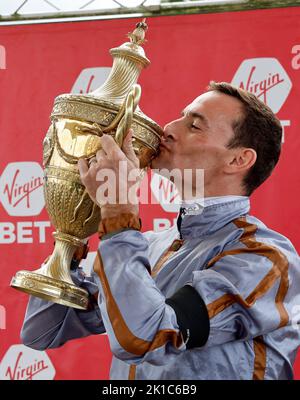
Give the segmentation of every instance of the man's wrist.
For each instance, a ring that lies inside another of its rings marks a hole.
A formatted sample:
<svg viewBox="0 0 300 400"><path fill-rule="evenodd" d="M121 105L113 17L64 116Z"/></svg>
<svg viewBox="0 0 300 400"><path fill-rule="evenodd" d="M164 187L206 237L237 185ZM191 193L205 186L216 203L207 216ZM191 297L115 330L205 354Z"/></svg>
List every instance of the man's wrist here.
<svg viewBox="0 0 300 400"><path fill-rule="evenodd" d="M139 206L137 205L126 204L124 205L109 205L101 206L101 218L104 219L111 218L115 218L123 214L132 214L138 216L139 214Z"/></svg>
<svg viewBox="0 0 300 400"><path fill-rule="evenodd" d="M126 230L136 230L141 231L141 220L138 214L132 213L121 213L113 217L111 216L106 218L102 218L99 225L98 234L100 239L105 239L110 237L116 234Z"/></svg>

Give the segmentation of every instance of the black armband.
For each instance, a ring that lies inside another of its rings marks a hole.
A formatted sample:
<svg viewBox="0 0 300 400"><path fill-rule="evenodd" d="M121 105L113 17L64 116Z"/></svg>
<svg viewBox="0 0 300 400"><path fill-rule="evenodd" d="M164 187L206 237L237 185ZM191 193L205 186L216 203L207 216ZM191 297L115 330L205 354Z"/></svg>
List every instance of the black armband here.
<svg viewBox="0 0 300 400"><path fill-rule="evenodd" d="M179 327L183 337L187 349L191 349L197 347L202 347L207 341L209 335L210 323L207 308L203 300L197 291L191 285L186 285L180 289L170 298L166 299L166 303L174 309Z"/></svg>

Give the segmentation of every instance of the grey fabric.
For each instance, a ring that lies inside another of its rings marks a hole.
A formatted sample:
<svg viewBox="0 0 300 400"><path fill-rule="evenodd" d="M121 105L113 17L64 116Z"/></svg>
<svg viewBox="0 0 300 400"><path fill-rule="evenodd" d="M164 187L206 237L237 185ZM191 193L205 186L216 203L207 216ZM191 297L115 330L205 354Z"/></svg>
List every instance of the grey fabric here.
<svg viewBox="0 0 300 400"><path fill-rule="evenodd" d="M59 347L69 340L87 336L93 334L99 334L106 331L102 322L101 315L99 307L95 306L95 309L90 311L83 311L46 301L36 297L30 296L23 325L21 332L21 338L23 343L28 346L35 349L40 350ZM87 290L91 294L95 293L99 290L92 277L85 277L80 267L75 271L71 271L72 278L75 284Z"/></svg>
<svg viewBox="0 0 300 400"><path fill-rule="evenodd" d="M23 341L34 348L56 347L73 338L97 332L103 322L110 341L111 348L114 355L111 370L111 379L127 379L130 365L136 365L136 379L253 379L255 371L255 343L258 336L263 342L267 351L263 379L291 379L293 375L292 365L300 342L300 335L295 323L295 307L300 303L300 267L298 254L288 239L266 227L261 221L249 215L249 199L243 198L207 206L199 215L184 215L180 228L184 244L167 259L158 273L153 278L147 270L148 265L153 268L162 255L179 235L176 225L167 231L141 233L133 230L119 233L101 242L99 248L104 267L104 272L112 297L107 299L103 283L95 273L91 279L99 289L99 306L102 318L96 309L90 317L75 310L68 310L63 307L30 300L23 330ZM186 284L192 285L198 292L210 311L215 303L220 301L222 307L215 315L211 314L209 339L203 347L188 350L182 341L174 310L164 301ZM247 224L258 227L251 237L258 251L250 251L244 241L245 231L233 222L240 217L245 218ZM255 301L246 307L244 303L250 294L265 281L269 282L259 295L255 295ZM286 278L288 279L287 293L284 293L282 308L277 293L281 290ZM235 251L221 258L208 269L208 262L225 251ZM279 327L281 319L280 312L283 308L289 316L285 326ZM158 337L165 331L171 332L172 339L157 341ZM226 305L222 300L229 297L237 300ZM282 260L288 260L286 267Z"/></svg>

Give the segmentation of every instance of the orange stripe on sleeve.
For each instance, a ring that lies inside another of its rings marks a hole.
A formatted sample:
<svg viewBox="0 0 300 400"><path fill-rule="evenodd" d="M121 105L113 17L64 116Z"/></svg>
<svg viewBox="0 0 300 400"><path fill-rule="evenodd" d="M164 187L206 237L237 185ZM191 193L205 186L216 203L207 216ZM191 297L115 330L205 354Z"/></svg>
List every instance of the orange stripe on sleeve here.
<svg viewBox="0 0 300 400"><path fill-rule="evenodd" d="M157 262L152 270L151 275L153 278L156 277L156 276L163 266L167 261L175 252L179 250L183 243L183 240L181 239L175 239L170 246L162 255Z"/></svg>
<svg viewBox="0 0 300 400"><path fill-rule="evenodd" d="M254 350L255 355L254 364L253 376L253 380L263 380L265 376L266 366L266 346L261 335L253 340Z"/></svg>
<svg viewBox="0 0 300 400"><path fill-rule="evenodd" d="M128 380L135 380L136 372L136 365L130 365L129 372Z"/></svg>
<svg viewBox="0 0 300 400"><path fill-rule="evenodd" d="M141 356L162 346L168 342L171 342L174 347L178 348L182 343L182 337L181 333L171 329L169 330L159 330L152 341L147 341L137 337L129 329L120 311L111 291L104 269L103 263L99 252L98 251L94 265L94 270L98 275L102 284L103 289L105 296L108 315L116 338L124 350L137 356Z"/></svg>

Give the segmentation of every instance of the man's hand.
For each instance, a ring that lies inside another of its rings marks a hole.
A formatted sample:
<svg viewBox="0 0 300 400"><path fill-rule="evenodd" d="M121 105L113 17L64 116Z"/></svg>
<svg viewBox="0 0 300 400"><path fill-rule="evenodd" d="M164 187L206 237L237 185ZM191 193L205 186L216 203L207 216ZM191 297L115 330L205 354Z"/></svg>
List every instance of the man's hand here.
<svg viewBox="0 0 300 400"><path fill-rule="evenodd" d="M123 143L122 149L120 149L112 137L108 135L102 135L101 140L102 148L97 152L96 157L90 164L84 159L80 159L78 164L81 180L92 200L101 207L101 214L102 218L106 218L115 217L124 213L132 213L138 215L139 210L138 203L137 191L140 181L139 159L134 152L132 144L132 130L129 130Z"/></svg>

